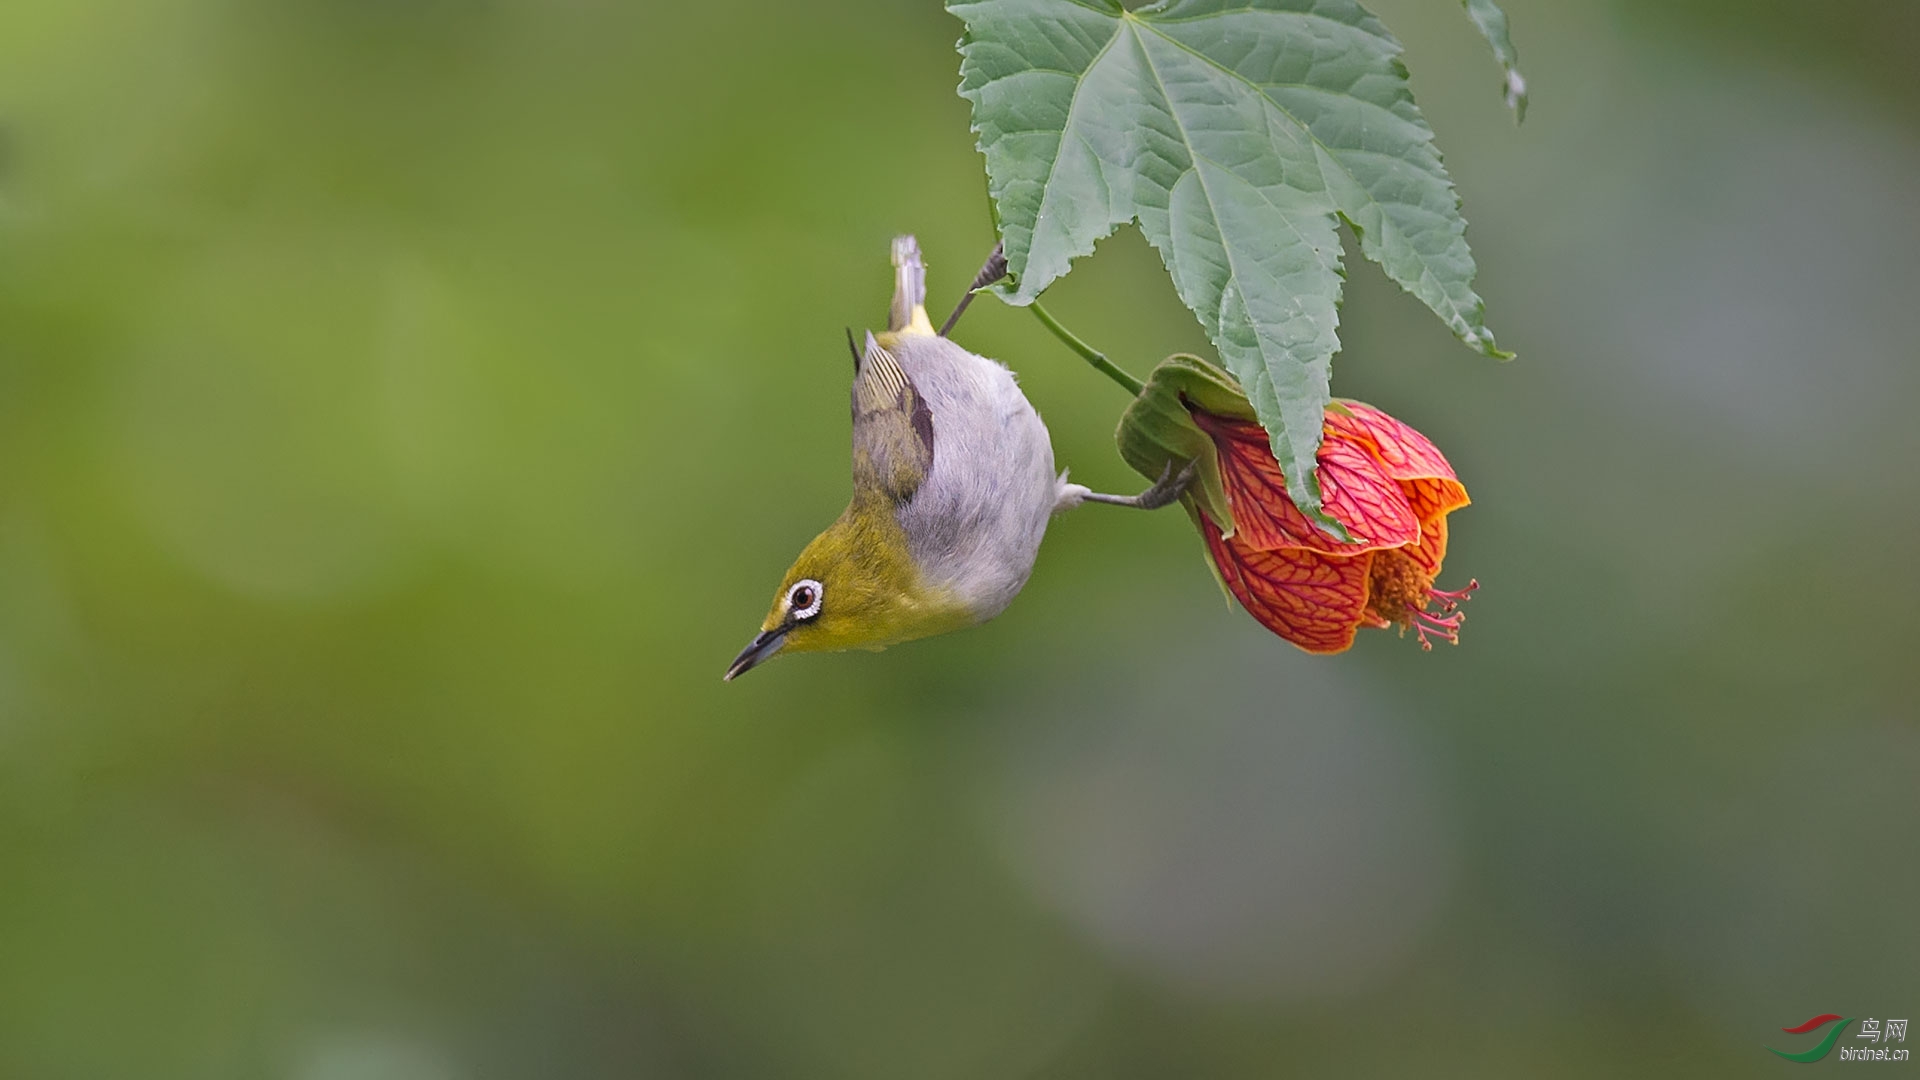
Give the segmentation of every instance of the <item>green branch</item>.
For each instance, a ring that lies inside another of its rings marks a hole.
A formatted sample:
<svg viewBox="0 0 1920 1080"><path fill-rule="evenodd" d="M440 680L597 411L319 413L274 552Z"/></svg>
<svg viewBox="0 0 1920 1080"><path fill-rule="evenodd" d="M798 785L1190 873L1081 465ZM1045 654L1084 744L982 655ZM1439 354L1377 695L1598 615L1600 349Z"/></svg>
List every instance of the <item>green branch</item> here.
<svg viewBox="0 0 1920 1080"><path fill-rule="evenodd" d="M1126 389L1130 395L1138 396L1144 387L1142 381L1114 364L1102 353L1094 349L1066 328L1037 302L1030 303L1029 308L1038 320L1063 343L1095 368Z"/></svg>

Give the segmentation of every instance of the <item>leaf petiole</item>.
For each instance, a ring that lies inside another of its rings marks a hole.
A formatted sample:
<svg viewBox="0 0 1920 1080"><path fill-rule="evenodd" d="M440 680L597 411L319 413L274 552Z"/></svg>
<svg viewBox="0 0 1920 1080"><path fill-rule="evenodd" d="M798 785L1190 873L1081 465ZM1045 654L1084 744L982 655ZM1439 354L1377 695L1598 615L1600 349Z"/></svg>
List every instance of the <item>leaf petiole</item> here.
<svg viewBox="0 0 1920 1080"><path fill-rule="evenodd" d="M1096 369L1123 387L1132 395L1137 397L1144 388L1144 383L1109 360L1104 354L1093 348L1066 328L1045 309L1039 302L1035 301L1028 305L1035 317L1065 345L1083 358Z"/></svg>

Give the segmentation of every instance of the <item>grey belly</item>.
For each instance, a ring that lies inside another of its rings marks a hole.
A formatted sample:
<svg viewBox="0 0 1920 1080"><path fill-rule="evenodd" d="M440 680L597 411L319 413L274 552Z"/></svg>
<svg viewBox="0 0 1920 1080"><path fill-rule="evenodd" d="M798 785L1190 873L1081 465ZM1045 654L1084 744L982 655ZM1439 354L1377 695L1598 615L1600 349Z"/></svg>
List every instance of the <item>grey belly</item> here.
<svg viewBox="0 0 1920 1080"><path fill-rule="evenodd" d="M931 584L952 590L983 621L1003 611L1027 581L1059 491L1048 432L1007 369L941 338L921 338L898 350L903 367L928 401L934 424L934 461L925 482L899 515L916 560Z"/></svg>

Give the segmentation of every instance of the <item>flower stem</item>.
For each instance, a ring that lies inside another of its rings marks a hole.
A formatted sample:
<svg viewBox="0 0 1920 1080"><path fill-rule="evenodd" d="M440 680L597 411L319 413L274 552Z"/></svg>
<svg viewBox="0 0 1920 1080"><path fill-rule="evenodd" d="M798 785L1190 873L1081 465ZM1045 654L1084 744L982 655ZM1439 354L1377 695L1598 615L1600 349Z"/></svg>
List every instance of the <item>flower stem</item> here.
<svg viewBox="0 0 1920 1080"><path fill-rule="evenodd" d="M1104 354L1094 349L1056 320L1039 302L1035 301L1028 306L1037 319L1064 344L1087 361L1096 369L1126 389L1130 394L1138 396L1145 386L1142 382L1110 361Z"/></svg>

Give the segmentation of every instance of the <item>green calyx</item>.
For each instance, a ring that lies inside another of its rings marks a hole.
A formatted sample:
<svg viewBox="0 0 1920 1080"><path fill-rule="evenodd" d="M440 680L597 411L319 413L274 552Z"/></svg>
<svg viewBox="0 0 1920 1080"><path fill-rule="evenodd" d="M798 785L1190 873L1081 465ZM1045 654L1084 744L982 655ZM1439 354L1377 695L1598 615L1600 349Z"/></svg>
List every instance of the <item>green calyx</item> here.
<svg viewBox="0 0 1920 1080"><path fill-rule="evenodd" d="M1159 363L1122 416L1114 438L1125 463L1149 479L1158 479L1171 463L1176 472L1188 461L1200 461L1193 483L1182 500L1190 510L1199 510L1228 537L1234 533L1234 519L1224 486L1213 439L1192 420L1190 407L1223 417L1258 422L1251 402L1231 375L1205 359L1190 354L1175 354Z"/></svg>

